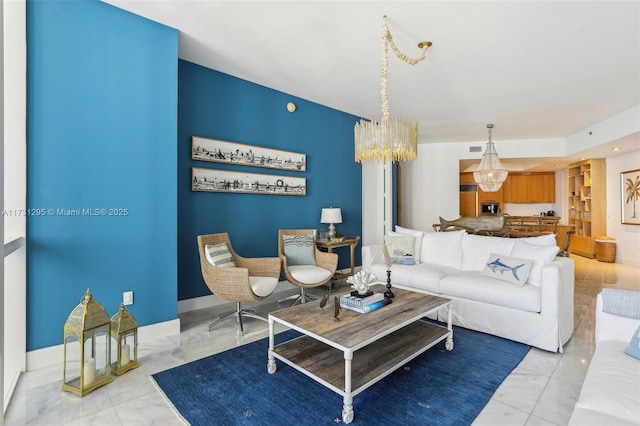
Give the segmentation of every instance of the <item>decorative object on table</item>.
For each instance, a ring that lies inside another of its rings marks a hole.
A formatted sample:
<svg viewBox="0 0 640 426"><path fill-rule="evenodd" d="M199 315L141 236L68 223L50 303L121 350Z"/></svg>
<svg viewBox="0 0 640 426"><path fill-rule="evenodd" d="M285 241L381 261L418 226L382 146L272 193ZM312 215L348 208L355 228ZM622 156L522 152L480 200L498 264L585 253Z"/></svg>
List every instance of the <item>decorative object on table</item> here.
<svg viewBox="0 0 640 426"><path fill-rule="evenodd" d="M635 225L640 225L640 216L637 210L637 205L640 200L640 169L636 169L628 171L621 172L621 196L622 204L621 208L622 216L621 220L622 224Z"/></svg>
<svg viewBox="0 0 640 426"><path fill-rule="evenodd" d="M393 302L392 301L391 298L383 297L383 299L364 306L357 306L346 304L340 303L340 307L345 309L364 314L364 313L368 313L383 307Z"/></svg>
<svg viewBox="0 0 640 426"><path fill-rule="evenodd" d="M386 247L382 250L384 255L386 270L387 276L386 285L387 289L384 294L385 298L389 298L390 299L395 297L395 295L391 289L391 267L392 263L391 258Z"/></svg>
<svg viewBox="0 0 640 426"><path fill-rule="evenodd" d="M64 324L64 344L63 379L62 390L71 392L81 397L112 381L110 356L111 342L111 321L104 307L93 299L91 291L88 287L81 301L73 310Z"/></svg>
<svg viewBox="0 0 640 426"><path fill-rule="evenodd" d="M340 321L339 315L341 310L339 300L337 296L335 296L334 299L334 320Z"/></svg>
<svg viewBox="0 0 640 426"><path fill-rule="evenodd" d="M369 285L376 281L376 277L372 274L366 271L362 270L351 276L347 278L347 283L351 284L351 287L357 291L361 295L366 295L369 290Z"/></svg>
<svg viewBox="0 0 640 426"><path fill-rule="evenodd" d="M121 302L118 312L111 317L111 336L116 342L116 360L111 366L113 374L120 375L130 370L138 367L138 354L137 350L138 344L138 326L136 321L132 314L126 308Z"/></svg>
<svg viewBox="0 0 640 426"><path fill-rule="evenodd" d="M322 208L321 213L321 223L329 224L329 230L327 236L332 242L336 237L336 232L334 224L338 223L342 223L342 216L340 208L335 208L332 207L328 208Z"/></svg>
<svg viewBox="0 0 640 426"><path fill-rule="evenodd" d="M279 169L295 171L306 171L306 155L302 153L267 148L258 146L193 136L192 139L192 160L198 160L223 163ZM291 104L295 112L295 105ZM287 107L289 110L289 103Z"/></svg>
<svg viewBox="0 0 640 426"><path fill-rule="evenodd" d="M340 304L343 305L353 306L361 308L372 304L380 301L384 299L383 293L375 293L370 291L368 296L364 297L359 296L356 291L350 294L340 295Z"/></svg>
<svg viewBox="0 0 640 426"><path fill-rule="evenodd" d="M440 226L439 231L444 231L450 227L455 227L475 231L499 231L505 228L505 216L471 216L467 217L463 217L453 220L446 220L439 216Z"/></svg>
<svg viewBox="0 0 640 426"><path fill-rule="evenodd" d="M382 43L381 50L382 56L381 79L382 117L379 122L373 119L369 120L360 120L354 127L355 145L355 161L360 163L369 162L410 161L415 159L417 155L417 143L418 125L417 120L411 118L407 120L396 117L395 121L389 118L389 107L387 74L388 70L388 46L390 45L396 57L413 66L426 58L426 50L433 44L428 41L419 42L420 54L417 58L410 58L398 50L389 29L386 17L384 15L382 29Z"/></svg>
<svg viewBox="0 0 640 426"><path fill-rule="evenodd" d="M326 313L324 309L325 305L326 306L329 296L329 291L327 291L323 296L320 301L319 305L324 313Z"/></svg>
<svg viewBox="0 0 640 426"><path fill-rule="evenodd" d="M487 124L488 132L488 139L487 146L477 170L473 172L474 179L479 185L484 192L497 192L507 178L508 172L501 163L492 141L492 132L493 124Z"/></svg>
<svg viewBox="0 0 640 426"><path fill-rule="evenodd" d="M245 172L229 171L192 167L191 187L192 191L236 193L266 194L269 195L285 195L306 196L306 178L297 177L252 173Z"/></svg>

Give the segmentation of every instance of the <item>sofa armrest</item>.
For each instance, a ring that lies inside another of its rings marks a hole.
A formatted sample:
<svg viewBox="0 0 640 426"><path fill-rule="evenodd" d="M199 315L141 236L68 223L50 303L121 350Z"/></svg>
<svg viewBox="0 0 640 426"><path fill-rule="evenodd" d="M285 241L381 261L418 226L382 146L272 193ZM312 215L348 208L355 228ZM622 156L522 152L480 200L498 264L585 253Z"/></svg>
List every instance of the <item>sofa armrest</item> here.
<svg viewBox="0 0 640 426"><path fill-rule="evenodd" d="M383 250L385 249L383 244L378 244L376 245L366 245L362 247L362 269L367 272L371 272L370 269L373 264L385 264L385 258Z"/></svg>
<svg viewBox="0 0 640 426"><path fill-rule="evenodd" d="M573 333L574 327L574 261L570 258L560 257L556 257L553 262L544 266L542 270L541 291L541 314L543 317L558 321L558 328L560 335L561 344L567 341Z"/></svg>
<svg viewBox="0 0 640 426"><path fill-rule="evenodd" d="M596 316L595 331L596 345L604 340L619 341L626 343L630 341L633 334L640 324L640 320L608 313L603 311L603 304L602 293L597 294L596 311Z"/></svg>

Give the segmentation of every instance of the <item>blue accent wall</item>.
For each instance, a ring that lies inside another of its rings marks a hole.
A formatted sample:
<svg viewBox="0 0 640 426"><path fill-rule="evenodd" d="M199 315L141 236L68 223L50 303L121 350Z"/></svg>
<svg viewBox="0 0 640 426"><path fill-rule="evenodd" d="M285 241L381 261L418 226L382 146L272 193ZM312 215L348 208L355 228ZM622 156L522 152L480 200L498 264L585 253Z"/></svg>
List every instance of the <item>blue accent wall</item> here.
<svg viewBox="0 0 640 426"><path fill-rule="evenodd" d="M362 188L361 165L354 162L353 127L359 117L345 113L184 61L179 60L178 131L178 299L182 300L211 294L201 276L196 240L197 235L228 231L235 251L244 257L277 256L277 241L278 229L301 228L328 228L319 221L321 208L333 206L342 208L343 222L335 227L345 235L362 235ZM191 160L191 136L197 136L303 153L307 156L307 172L298 172ZM193 167L304 177L307 183L307 196L191 192L191 171ZM339 268L350 266L348 248L336 249L340 256ZM287 102L294 102L298 109L293 113L286 111ZM360 264L360 244L357 250L356 264Z"/></svg>
<svg viewBox="0 0 640 426"><path fill-rule="evenodd" d="M141 326L177 318L177 151L177 106L178 36L177 31L98 1L51 1L27 2L28 89L27 148L27 206L32 209L27 221L27 351L63 343L63 324L88 287L110 315L116 312L126 290L134 290L134 303L130 310Z"/></svg>

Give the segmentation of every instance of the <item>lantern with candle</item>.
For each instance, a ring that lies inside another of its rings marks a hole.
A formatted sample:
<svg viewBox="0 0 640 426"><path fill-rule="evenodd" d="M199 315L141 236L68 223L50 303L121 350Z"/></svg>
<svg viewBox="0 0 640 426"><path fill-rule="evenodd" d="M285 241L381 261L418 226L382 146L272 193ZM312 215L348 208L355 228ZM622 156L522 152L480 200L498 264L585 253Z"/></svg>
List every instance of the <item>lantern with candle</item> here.
<svg viewBox="0 0 640 426"><path fill-rule="evenodd" d="M138 342L137 329L137 322L130 312L126 310L124 304L121 304L118 312L111 317L111 335L116 341L116 361L112 365L112 370L116 375L120 375L130 370L138 367L137 356L137 346Z"/></svg>
<svg viewBox="0 0 640 426"><path fill-rule="evenodd" d="M110 357L111 343L111 324L108 314L102 305L93 299L91 290L87 289L80 303L73 310L64 324L64 362L62 390L71 392L82 397L99 387L112 382Z"/></svg>

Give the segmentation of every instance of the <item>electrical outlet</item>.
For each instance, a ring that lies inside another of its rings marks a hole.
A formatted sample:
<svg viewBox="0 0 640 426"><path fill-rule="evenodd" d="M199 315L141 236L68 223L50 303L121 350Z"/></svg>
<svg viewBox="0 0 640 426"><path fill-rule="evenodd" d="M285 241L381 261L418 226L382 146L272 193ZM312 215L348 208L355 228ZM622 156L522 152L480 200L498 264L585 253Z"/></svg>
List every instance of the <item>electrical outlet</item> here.
<svg viewBox="0 0 640 426"><path fill-rule="evenodd" d="M132 305L133 303L133 291L125 291L127 292L123 292L123 304L126 305Z"/></svg>

